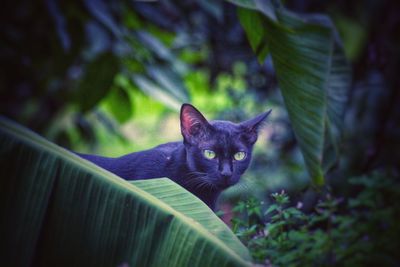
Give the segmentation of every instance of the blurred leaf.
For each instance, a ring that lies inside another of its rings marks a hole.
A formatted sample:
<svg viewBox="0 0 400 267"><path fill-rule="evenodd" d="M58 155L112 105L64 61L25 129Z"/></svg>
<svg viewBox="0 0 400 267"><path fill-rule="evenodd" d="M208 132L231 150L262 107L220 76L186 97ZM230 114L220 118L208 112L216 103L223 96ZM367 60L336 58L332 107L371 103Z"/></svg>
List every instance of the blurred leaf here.
<svg viewBox="0 0 400 267"><path fill-rule="evenodd" d="M351 69L345 56L344 51L336 32L334 33L335 41L331 60L330 71L327 83L327 98L326 102L327 106L327 111L325 125L324 155L323 162L324 171L327 171L336 164L340 152L338 147L341 140L343 129L344 115L348 99L348 94L351 82Z"/></svg>
<svg viewBox="0 0 400 267"><path fill-rule="evenodd" d="M166 60L172 60L173 56L170 50L166 48L162 42L161 42L151 34L145 31L138 31L137 33L139 38L144 44L146 46L150 49L160 58Z"/></svg>
<svg viewBox="0 0 400 267"><path fill-rule="evenodd" d="M166 61L170 64L173 70L179 74L183 74L187 72L187 67L184 63L177 59L170 49L169 49L158 39L153 35L148 32L144 31L138 31L137 33L140 40L144 45L144 46L149 48L156 55L157 55L159 59Z"/></svg>
<svg viewBox="0 0 400 267"><path fill-rule="evenodd" d="M161 88L156 84L152 82L143 76L137 75L133 75L132 78L133 80L139 88L141 90L148 95L154 98L169 107L177 111L179 111L182 103L177 99Z"/></svg>
<svg viewBox="0 0 400 267"><path fill-rule="evenodd" d="M130 119L133 113L132 110L132 106L129 95L128 94L122 87L118 86L114 86L110 91L108 95L105 100L105 103L107 108L114 117L119 123L123 123Z"/></svg>
<svg viewBox="0 0 400 267"><path fill-rule="evenodd" d="M181 79L177 74L166 67L162 67L154 65L147 67L147 71L151 77L161 85L165 89L180 101L183 102L189 102L189 97L186 88Z"/></svg>
<svg viewBox="0 0 400 267"><path fill-rule="evenodd" d="M69 51L71 47L71 39L67 30L67 23L65 18L61 12L59 7L57 1L47 0L46 3L49 13L54 21L58 37L60 40L61 45L64 50L65 51Z"/></svg>
<svg viewBox="0 0 400 267"><path fill-rule="evenodd" d="M123 13L123 25L124 25L129 29L136 30L144 27L144 21L139 18L139 17L133 9L127 8L126 6L122 9Z"/></svg>
<svg viewBox="0 0 400 267"><path fill-rule="evenodd" d="M328 17L321 15L305 15L299 16L282 8L278 7L274 9L278 19L276 22L267 17L261 17L260 13L251 9L245 10L238 8L239 16L248 37L253 39L249 41L260 60L265 54L264 49L254 49L267 45L271 54L279 84L291 122L304 158L307 168L314 183L321 186L324 182L324 172L330 169L337 162L338 145L343 117L350 81L350 70L334 26ZM263 39L261 42L259 32L263 28ZM263 23L254 27L252 23Z"/></svg>
<svg viewBox="0 0 400 267"><path fill-rule="evenodd" d="M233 209L234 212L243 212L247 209L246 207L246 203L242 201L239 201L238 203Z"/></svg>
<svg viewBox="0 0 400 267"><path fill-rule="evenodd" d="M209 53L205 45L200 48L202 49L196 50L188 48L183 48L183 49L179 57L181 60L192 65L198 64L204 62L207 58L209 55Z"/></svg>
<svg viewBox="0 0 400 267"><path fill-rule="evenodd" d="M336 14L335 13L334 21L343 39L344 47L346 55L349 59L353 61L357 60L365 48L367 40L367 34L368 30L365 26L360 24L355 18L350 18Z"/></svg>
<svg viewBox="0 0 400 267"><path fill-rule="evenodd" d="M274 6L279 6L279 2L275 0L226 0L240 7L248 9L260 11L266 16L273 21L276 21L277 19Z"/></svg>
<svg viewBox="0 0 400 267"><path fill-rule="evenodd" d="M95 133L94 129L92 125L85 117L80 114L78 114L75 116L75 120L74 120L76 127L81 139L86 140L84 141L91 145L94 145L96 140Z"/></svg>
<svg viewBox="0 0 400 267"><path fill-rule="evenodd" d="M175 44L174 43L174 42L176 35L174 32L167 31L155 26L151 24L149 24L148 27L148 33L155 37L156 38L163 44L169 48L170 47Z"/></svg>
<svg viewBox="0 0 400 267"><path fill-rule="evenodd" d="M223 19L223 12L221 4L222 4L220 1L204 0L200 1L198 3L202 8L213 16L219 21L222 21Z"/></svg>
<svg viewBox="0 0 400 267"><path fill-rule="evenodd" d="M101 111L101 110L97 110L92 113L94 114L97 121L113 136L115 136L125 145L129 143L122 131L121 131L119 126L111 116L107 113ZM99 141L100 137L96 136Z"/></svg>
<svg viewBox="0 0 400 267"><path fill-rule="evenodd" d="M269 206L267 210L266 210L264 214L266 215L270 213L272 213L278 210L279 206L277 204L273 204Z"/></svg>
<svg viewBox="0 0 400 267"><path fill-rule="evenodd" d="M242 8L238 8L238 14L240 22L245 30L248 39L250 43L251 47L256 54L259 62L261 64L263 63L268 53L268 48L267 44L264 40L264 27L263 22L262 15L254 12L250 10Z"/></svg>
<svg viewBox="0 0 400 267"><path fill-rule="evenodd" d="M79 104L80 109L85 112L93 108L102 98L106 96L113 82L115 76L119 70L119 61L111 52L107 52L98 56L86 66L85 72L79 84L78 90L75 97L75 101Z"/></svg>
<svg viewBox="0 0 400 267"><path fill-rule="evenodd" d="M114 20L112 14L110 14L109 10L111 10L109 6L102 0L85 0L84 2L89 12L90 13L100 22L107 28L117 37L121 37L121 30L120 30L118 25Z"/></svg>

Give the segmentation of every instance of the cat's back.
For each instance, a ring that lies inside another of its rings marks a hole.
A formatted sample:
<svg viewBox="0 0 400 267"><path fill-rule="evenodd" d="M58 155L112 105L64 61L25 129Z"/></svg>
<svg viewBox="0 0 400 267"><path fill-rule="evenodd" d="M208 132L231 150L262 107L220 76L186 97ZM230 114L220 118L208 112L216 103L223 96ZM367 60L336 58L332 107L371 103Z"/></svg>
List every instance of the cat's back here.
<svg viewBox="0 0 400 267"><path fill-rule="evenodd" d="M175 151L183 146L183 143L181 142L171 142L163 144L157 146L152 149L157 150L166 156L172 156L172 153L173 155Z"/></svg>
<svg viewBox="0 0 400 267"><path fill-rule="evenodd" d="M181 159L180 152L184 146L182 142L172 142L159 145L151 149L132 153L116 159L118 166L118 175L129 180L154 178L163 177L170 177L171 166Z"/></svg>

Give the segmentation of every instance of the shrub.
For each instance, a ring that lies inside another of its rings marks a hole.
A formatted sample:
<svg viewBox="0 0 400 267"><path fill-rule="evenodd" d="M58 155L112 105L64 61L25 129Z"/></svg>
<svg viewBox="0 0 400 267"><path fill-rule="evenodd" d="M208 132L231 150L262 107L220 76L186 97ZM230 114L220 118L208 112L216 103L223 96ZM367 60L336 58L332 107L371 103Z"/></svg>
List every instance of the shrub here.
<svg viewBox="0 0 400 267"><path fill-rule="evenodd" d="M250 250L254 260L258 263L277 266L398 266L400 257L397 252L399 248L400 226L396 221L400 216L400 209L397 204L400 198L400 189L398 181L377 174L349 179L349 186L358 192L352 197L338 197L332 194L326 194L323 199L319 201L312 212L306 213L302 211L300 201L296 206L290 205L289 195L284 192L271 194L273 202L266 211L262 213L261 202L255 199L239 202L233 210L240 214L232 220L233 230L242 241Z"/></svg>

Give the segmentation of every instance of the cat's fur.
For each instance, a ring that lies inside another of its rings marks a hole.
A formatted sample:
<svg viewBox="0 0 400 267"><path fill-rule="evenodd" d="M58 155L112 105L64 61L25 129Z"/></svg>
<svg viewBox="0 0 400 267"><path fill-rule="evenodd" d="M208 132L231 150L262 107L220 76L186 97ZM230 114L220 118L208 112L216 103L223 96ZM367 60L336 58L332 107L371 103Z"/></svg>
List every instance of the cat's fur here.
<svg viewBox="0 0 400 267"><path fill-rule="evenodd" d="M127 180L149 179L163 177L167 177L179 184L198 197L208 205L211 209L215 208L216 201L221 192L228 187L237 183L240 177L248 167L251 159L251 154L253 145L257 139L257 130L270 112L263 113L250 120L237 124L227 121L212 121L208 122L196 108L189 104L183 104L181 110L181 130L183 137L183 142L174 142L163 144L148 150L133 153L116 158L111 158L92 155L78 154L82 157L102 167ZM214 151L217 156L213 159L208 159L203 155L205 149ZM239 151L246 152L246 157L239 161L234 159L233 155Z"/></svg>

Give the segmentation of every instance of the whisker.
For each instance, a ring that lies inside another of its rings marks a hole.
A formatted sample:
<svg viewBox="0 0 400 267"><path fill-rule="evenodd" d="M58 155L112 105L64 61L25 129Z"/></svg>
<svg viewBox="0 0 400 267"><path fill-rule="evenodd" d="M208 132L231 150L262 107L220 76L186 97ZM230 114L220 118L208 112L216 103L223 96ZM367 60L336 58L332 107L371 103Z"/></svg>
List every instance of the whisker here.
<svg viewBox="0 0 400 267"><path fill-rule="evenodd" d="M188 186L192 186L197 187L204 182L204 179L202 179L206 176L200 176L202 177L196 176L193 177L188 179L183 182Z"/></svg>
<svg viewBox="0 0 400 267"><path fill-rule="evenodd" d="M195 190L213 190L217 189L217 186L213 183L209 181L207 173L195 171L194 171L187 173L185 177L184 184L189 187L191 187Z"/></svg>
<svg viewBox="0 0 400 267"><path fill-rule="evenodd" d="M201 181L199 188L200 189L206 189L207 187L207 181L206 183L203 179L203 181Z"/></svg>

